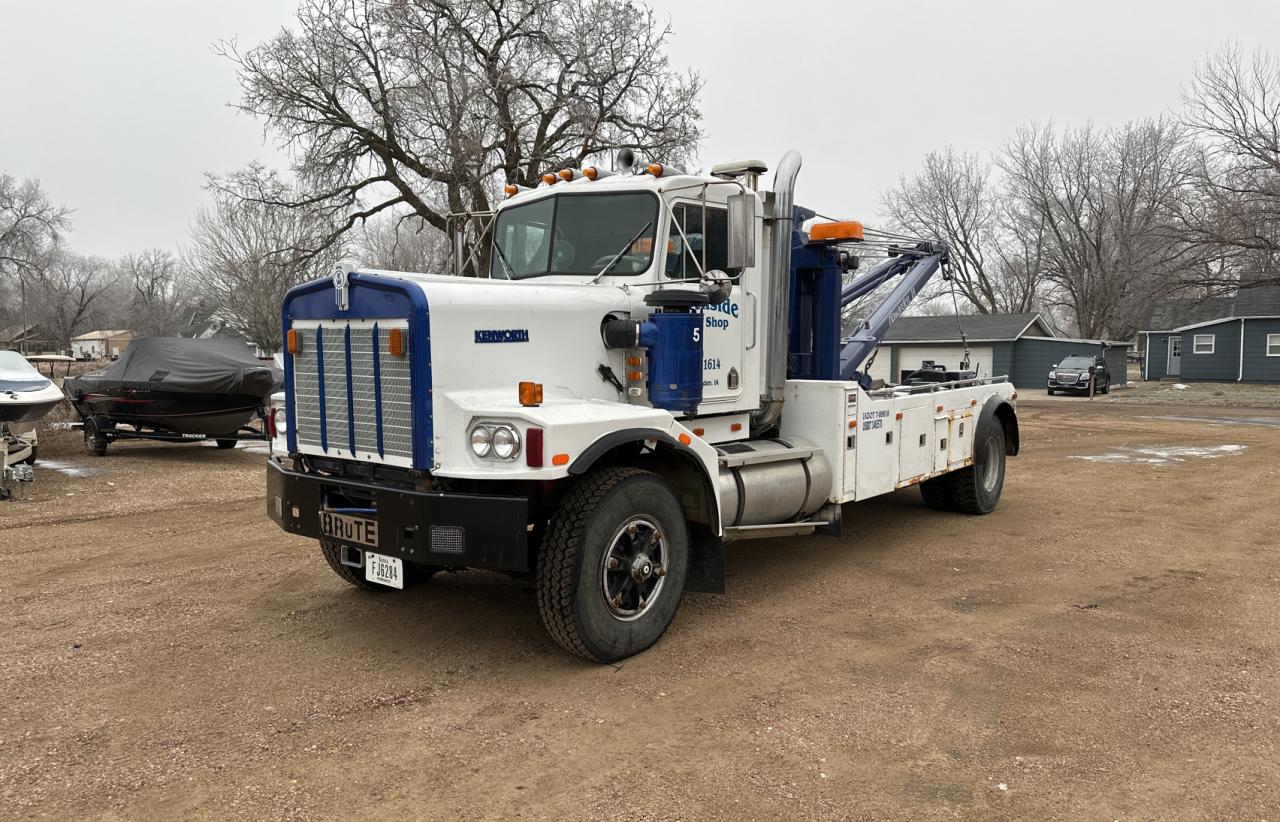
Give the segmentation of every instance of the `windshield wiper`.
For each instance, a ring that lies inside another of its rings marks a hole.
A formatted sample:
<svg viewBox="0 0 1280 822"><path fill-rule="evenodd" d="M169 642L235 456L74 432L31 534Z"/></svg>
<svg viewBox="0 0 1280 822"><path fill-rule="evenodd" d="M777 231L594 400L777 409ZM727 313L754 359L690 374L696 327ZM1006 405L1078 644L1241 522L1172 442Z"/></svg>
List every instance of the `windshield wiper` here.
<svg viewBox="0 0 1280 822"><path fill-rule="evenodd" d="M514 279L515 272L513 268L510 264L500 246L495 239L492 243L493 248L497 253L500 260L507 271L507 279L509 280Z"/></svg>
<svg viewBox="0 0 1280 822"><path fill-rule="evenodd" d="M634 243L652 226L653 222L651 219L629 240L622 247L604 267L596 274L591 282L594 284L617 263L630 247Z"/></svg>

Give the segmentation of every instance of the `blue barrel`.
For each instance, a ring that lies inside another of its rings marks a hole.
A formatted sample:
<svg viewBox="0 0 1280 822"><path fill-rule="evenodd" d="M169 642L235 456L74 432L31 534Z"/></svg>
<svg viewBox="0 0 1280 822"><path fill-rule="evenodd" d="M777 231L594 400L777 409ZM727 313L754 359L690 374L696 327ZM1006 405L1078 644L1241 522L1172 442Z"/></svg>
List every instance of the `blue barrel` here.
<svg viewBox="0 0 1280 822"><path fill-rule="evenodd" d="M703 378L703 318L700 310L668 311L655 312L649 320L653 327L647 343L649 364L648 385L649 401L653 406L674 412L693 413L702 400Z"/></svg>

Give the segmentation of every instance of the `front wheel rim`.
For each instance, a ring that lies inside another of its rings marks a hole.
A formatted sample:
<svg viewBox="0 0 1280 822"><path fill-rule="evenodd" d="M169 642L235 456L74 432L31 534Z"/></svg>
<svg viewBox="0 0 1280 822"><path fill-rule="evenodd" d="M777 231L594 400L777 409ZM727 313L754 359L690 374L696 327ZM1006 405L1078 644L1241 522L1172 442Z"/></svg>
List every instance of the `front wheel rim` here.
<svg viewBox="0 0 1280 822"><path fill-rule="evenodd" d="M650 611L658 600L665 585L668 557L668 543L664 530L656 520L646 515L636 515L624 522L615 533L602 557L600 571L601 592L610 613L614 618L624 622L636 621Z"/></svg>
<svg viewBox="0 0 1280 822"><path fill-rule="evenodd" d="M993 436L988 439L985 448L985 456L982 474L982 479L984 490L989 493L994 492L999 478L999 468L1000 450L997 438Z"/></svg>

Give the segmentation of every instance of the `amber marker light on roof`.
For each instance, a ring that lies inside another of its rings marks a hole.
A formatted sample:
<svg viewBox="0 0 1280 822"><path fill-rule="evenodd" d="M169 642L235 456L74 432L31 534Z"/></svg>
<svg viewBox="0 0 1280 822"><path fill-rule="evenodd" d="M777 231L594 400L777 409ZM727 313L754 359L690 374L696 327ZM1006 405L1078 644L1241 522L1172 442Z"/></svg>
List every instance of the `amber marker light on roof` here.
<svg viewBox="0 0 1280 822"><path fill-rule="evenodd" d="M653 176L658 177L662 177L664 170L664 166L660 163L652 163L647 166L647 172Z"/></svg>
<svg viewBox="0 0 1280 822"><path fill-rule="evenodd" d="M864 228L860 222L852 220L816 224L811 227L809 235L811 241L864 241Z"/></svg>
<svg viewBox="0 0 1280 822"><path fill-rule="evenodd" d="M541 179L545 184L549 186L553 185L559 181L559 177L555 174L550 172L543 175Z"/></svg>

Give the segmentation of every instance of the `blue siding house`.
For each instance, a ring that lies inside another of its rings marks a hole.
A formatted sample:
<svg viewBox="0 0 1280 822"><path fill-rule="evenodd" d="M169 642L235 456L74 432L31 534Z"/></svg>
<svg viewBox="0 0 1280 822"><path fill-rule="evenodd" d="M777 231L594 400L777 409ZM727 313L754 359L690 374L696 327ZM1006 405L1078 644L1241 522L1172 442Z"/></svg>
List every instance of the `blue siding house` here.
<svg viewBox="0 0 1280 822"><path fill-rule="evenodd" d="M1153 308L1148 323L1153 329L1139 332L1139 342L1144 351L1142 376L1146 380L1176 379L1186 381L1239 382L1280 382L1280 288L1263 287L1241 290L1236 296L1214 298L1193 303L1188 301L1164 301Z"/></svg>

